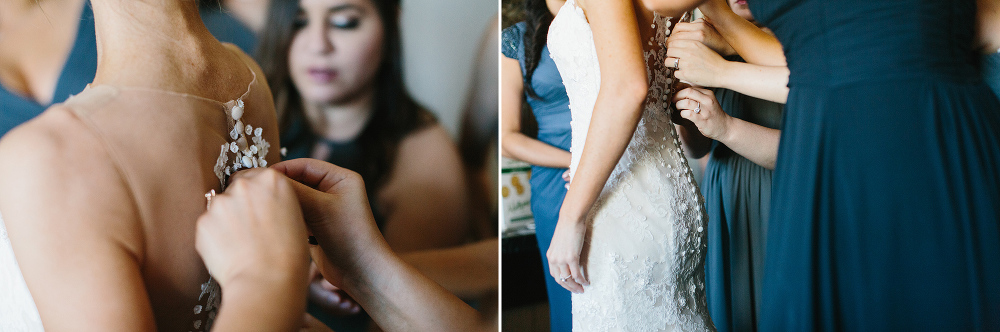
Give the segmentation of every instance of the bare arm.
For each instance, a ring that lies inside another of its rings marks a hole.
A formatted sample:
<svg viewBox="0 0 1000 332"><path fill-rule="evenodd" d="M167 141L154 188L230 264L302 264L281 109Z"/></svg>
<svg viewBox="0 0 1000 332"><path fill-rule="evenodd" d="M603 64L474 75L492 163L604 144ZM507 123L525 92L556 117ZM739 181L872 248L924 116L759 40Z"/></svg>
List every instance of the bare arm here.
<svg viewBox="0 0 1000 332"><path fill-rule="evenodd" d="M787 86L789 74L787 67L781 66L765 66L725 60L718 54L703 43L695 40L685 39L681 34L668 37L668 59L664 61L671 67L674 61L678 61L679 69L675 73L676 77L683 82L687 82L697 86L726 88L749 96L780 103L785 103L789 90Z"/></svg>
<svg viewBox="0 0 1000 332"><path fill-rule="evenodd" d="M547 255L550 263L550 274L564 287L574 292L583 292L582 285L588 285L586 277L581 273L580 257L586 230L585 218L590 210L630 141L642 114L642 105L647 93L646 70L638 28L636 14L631 1L588 1L586 10L593 33L600 68L601 82L579 167L575 171L570 187L562 205L553 240Z"/></svg>
<svg viewBox="0 0 1000 332"><path fill-rule="evenodd" d="M141 235L138 218L125 185L98 140L67 110L49 110L34 121L11 132L0 143L0 205L21 270L37 307L45 329L51 331L154 331L156 327L141 271L142 260Z"/></svg>
<svg viewBox="0 0 1000 332"><path fill-rule="evenodd" d="M398 155L390 178L378 197L386 214L383 232L386 240L395 252L400 253L459 245L465 240L469 233L468 211L466 206L467 192L463 167L457 149L446 131L439 124L410 134L400 145Z"/></svg>
<svg viewBox="0 0 1000 332"><path fill-rule="evenodd" d="M787 66L781 44L776 38L734 13L729 6L726 0L708 0L698 8L709 18L715 28L737 52L741 56L749 63L767 66Z"/></svg>
<svg viewBox="0 0 1000 332"><path fill-rule="evenodd" d="M499 270L497 261L499 241L495 238L459 247L415 252L403 255L403 260L413 266L423 274L457 296L467 298L484 295L490 292L495 292L498 288L498 282Z"/></svg>
<svg viewBox="0 0 1000 332"><path fill-rule="evenodd" d="M501 108L502 112L501 121L501 141L502 153L505 157L514 158L535 165L556 168L569 168L571 156L569 152L547 144L520 133L521 107L523 91L523 78L519 61L502 56L501 61Z"/></svg>
<svg viewBox="0 0 1000 332"><path fill-rule="evenodd" d="M720 83L718 87L724 88L735 91L748 96L783 104L786 103L789 90L788 86L789 71L787 67L780 66L767 66L736 62L727 61L725 70L728 74L719 76Z"/></svg>

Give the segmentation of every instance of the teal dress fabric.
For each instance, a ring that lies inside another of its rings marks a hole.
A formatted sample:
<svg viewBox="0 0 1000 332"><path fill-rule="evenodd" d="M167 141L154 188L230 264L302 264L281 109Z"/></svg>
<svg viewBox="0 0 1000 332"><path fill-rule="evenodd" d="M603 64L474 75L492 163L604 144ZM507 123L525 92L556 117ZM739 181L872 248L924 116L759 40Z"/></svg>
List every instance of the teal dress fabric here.
<svg viewBox="0 0 1000 332"><path fill-rule="evenodd" d="M210 5L202 5L200 8L200 14L204 24L216 39L222 42L231 43L238 47L248 55L254 56L258 42L258 37L254 32L222 7Z"/></svg>
<svg viewBox="0 0 1000 332"><path fill-rule="evenodd" d="M996 52L983 57L983 66L984 80L998 97L1000 97L1000 52Z"/></svg>
<svg viewBox="0 0 1000 332"><path fill-rule="evenodd" d="M772 29L782 45L790 72L789 90L772 190L772 208L768 224L760 331L1000 331L1000 145L1000 101L982 80L979 51L974 48L976 0L749 0L750 9L759 22Z"/></svg>
<svg viewBox="0 0 1000 332"><path fill-rule="evenodd" d="M732 151L725 145L714 140L701 187L709 217L708 228L708 251L706 257L706 293L710 315L719 332L757 331L758 314L760 310L767 222L770 211L772 178L773 172ZM735 118L773 129L779 129L784 105L746 96L727 89L716 89L715 95L724 111Z"/></svg>
<svg viewBox="0 0 1000 332"><path fill-rule="evenodd" d="M58 78L54 96L51 104L42 104L9 91L0 84L0 136L5 135L8 131L40 114L51 105L63 102L71 96L84 90L88 84L92 82L96 73L97 61L96 36L92 9L88 1L83 8L74 44Z"/></svg>
<svg viewBox="0 0 1000 332"><path fill-rule="evenodd" d="M536 228L536 238L540 251L549 302L551 331L568 331L572 330L571 293L556 282L549 274L547 260L545 256L552 239L563 199L566 194L565 182L561 175L568 169L532 166L530 181L531 195L531 206ZM531 85L539 98L524 94L538 125L538 140L549 145L568 151L571 143L571 137L569 100L559 73L545 46L542 51L538 65L533 74ZM519 60L523 74L525 70L525 51L523 47L523 39L526 22L521 22L504 29L502 36L502 52L507 58Z"/></svg>

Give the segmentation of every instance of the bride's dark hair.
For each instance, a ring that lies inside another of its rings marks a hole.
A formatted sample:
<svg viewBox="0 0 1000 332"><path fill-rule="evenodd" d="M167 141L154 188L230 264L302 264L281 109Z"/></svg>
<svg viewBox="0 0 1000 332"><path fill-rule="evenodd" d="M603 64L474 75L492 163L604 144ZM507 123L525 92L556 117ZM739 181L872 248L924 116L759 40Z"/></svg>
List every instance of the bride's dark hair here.
<svg viewBox="0 0 1000 332"><path fill-rule="evenodd" d="M414 131L436 123L434 116L422 107L407 93L403 81L400 32L398 23L399 0L371 0L379 13L384 29L382 58L373 81L374 93L371 118L356 139L362 159L353 170L361 175L365 181L369 198L373 197L391 170L400 141ZM295 20L299 10L299 2L295 0L271 0L267 23L258 48L257 58L271 88L282 134L282 144L287 145L315 142L318 138L307 125L293 126L296 121L305 122L301 96L290 77L288 56L291 43L296 31Z"/></svg>

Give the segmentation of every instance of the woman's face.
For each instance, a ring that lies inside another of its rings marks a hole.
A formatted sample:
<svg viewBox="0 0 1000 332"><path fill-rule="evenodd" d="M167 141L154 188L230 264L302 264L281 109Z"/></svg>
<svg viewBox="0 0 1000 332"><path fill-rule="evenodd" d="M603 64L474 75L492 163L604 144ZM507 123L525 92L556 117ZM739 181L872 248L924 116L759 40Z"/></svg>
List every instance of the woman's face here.
<svg viewBox="0 0 1000 332"><path fill-rule="evenodd" d="M754 19L751 13L747 4L747 0L727 0L732 10L739 16L751 22L754 22Z"/></svg>
<svg viewBox="0 0 1000 332"><path fill-rule="evenodd" d="M665 15L674 17L679 16L685 12L693 10L706 0L642 0L643 5L648 9Z"/></svg>
<svg viewBox="0 0 1000 332"><path fill-rule="evenodd" d="M383 23L374 4L369 0L301 0L289 55L290 74L293 82L306 103L317 103L334 104L348 101L372 89L372 83L382 59L384 32Z"/></svg>

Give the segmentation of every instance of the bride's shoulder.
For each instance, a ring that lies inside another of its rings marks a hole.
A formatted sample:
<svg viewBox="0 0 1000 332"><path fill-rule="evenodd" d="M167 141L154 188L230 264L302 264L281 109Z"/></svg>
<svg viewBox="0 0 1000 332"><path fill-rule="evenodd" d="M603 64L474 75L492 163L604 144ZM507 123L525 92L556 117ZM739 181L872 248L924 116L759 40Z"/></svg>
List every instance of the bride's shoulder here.
<svg viewBox="0 0 1000 332"><path fill-rule="evenodd" d="M112 237L116 239L140 239L135 236L121 236L125 234L135 234L137 223L138 217L130 202L132 198L125 181L98 134L91 130L72 109L63 105L55 105L34 119L11 131L0 140L0 209L9 228L32 228L62 239L86 240ZM131 243L135 241L117 241Z"/></svg>
<svg viewBox="0 0 1000 332"><path fill-rule="evenodd" d="M80 187L93 189L96 184L107 189L109 177L116 178L118 173L115 166L98 134L93 131L88 126L73 109L60 104L50 108L34 119L12 130L0 140L0 195L12 190L29 191L36 189L42 190L79 191Z"/></svg>

